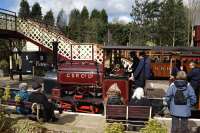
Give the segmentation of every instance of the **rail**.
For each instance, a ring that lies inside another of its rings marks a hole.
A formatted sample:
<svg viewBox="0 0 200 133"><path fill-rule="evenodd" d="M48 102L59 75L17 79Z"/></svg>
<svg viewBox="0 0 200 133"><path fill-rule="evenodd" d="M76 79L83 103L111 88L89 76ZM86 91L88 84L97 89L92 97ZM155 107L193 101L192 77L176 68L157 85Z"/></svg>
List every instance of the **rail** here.
<svg viewBox="0 0 200 133"><path fill-rule="evenodd" d="M5 9L0 8L0 29L4 30L8 30L15 31L17 30L17 20L16 13Z"/></svg>

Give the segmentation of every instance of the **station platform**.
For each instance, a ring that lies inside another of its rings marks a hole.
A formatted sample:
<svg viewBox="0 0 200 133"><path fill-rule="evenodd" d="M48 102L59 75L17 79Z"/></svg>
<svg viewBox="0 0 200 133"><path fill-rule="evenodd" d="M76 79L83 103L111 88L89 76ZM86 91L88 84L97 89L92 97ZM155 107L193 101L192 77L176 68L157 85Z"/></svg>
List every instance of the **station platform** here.
<svg viewBox="0 0 200 133"><path fill-rule="evenodd" d="M42 125L46 127L47 129L55 131L61 133L75 133L73 132L80 133L103 133L106 125L105 116L101 114L92 114L80 113L68 112L64 112L60 115L57 111L56 114L57 115L59 119L57 122L53 123L43 123ZM8 82L9 82L11 87L13 88L17 88L20 82L27 82L28 84L29 89L31 89L31 84L33 80L33 79L32 75L23 75L23 81L19 81L18 79L19 75L14 75L14 80L10 80L10 77L0 77L0 87L5 87L7 81ZM200 133L200 119L195 119L191 118L190 120L189 118L189 126L191 133ZM159 117L154 117L154 118L162 123L167 126L169 132L170 132L171 126L171 118ZM158 88L162 92L154 93L154 90L150 89L148 93L154 97L165 92L165 90ZM165 87L168 83L169 82L165 81L163 82L156 82L157 86L160 86L161 88L167 88ZM10 115L13 117L24 117L22 116L14 114ZM134 131L128 131L128 133L138 133L140 132ZM22 121L27 120L31 121L27 118L22 118L24 119L19 119ZM164 82L165 86L163 87L161 87L161 84L163 84ZM150 85L149 89L150 87L154 88L155 86ZM39 77L34 77L34 79L39 79Z"/></svg>

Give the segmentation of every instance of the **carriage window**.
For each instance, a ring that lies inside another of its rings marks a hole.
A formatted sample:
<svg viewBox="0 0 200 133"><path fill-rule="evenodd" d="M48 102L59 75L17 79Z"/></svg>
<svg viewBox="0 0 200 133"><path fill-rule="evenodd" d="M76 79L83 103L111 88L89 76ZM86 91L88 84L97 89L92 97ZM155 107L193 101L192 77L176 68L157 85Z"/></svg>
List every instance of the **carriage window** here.
<svg viewBox="0 0 200 133"><path fill-rule="evenodd" d="M130 51L122 50L107 50L105 53L104 59L105 58L104 64L105 72L105 76L111 77L112 76L119 77L128 76L127 71L129 66L130 68L131 66L131 62L129 58L129 54L128 52Z"/></svg>

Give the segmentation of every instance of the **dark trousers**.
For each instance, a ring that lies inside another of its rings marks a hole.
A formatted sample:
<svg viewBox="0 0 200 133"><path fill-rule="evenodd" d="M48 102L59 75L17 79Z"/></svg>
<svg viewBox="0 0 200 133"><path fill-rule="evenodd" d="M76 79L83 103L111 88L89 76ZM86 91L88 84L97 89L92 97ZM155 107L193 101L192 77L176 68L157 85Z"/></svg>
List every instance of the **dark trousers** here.
<svg viewBox="0 0 200 133"><path fill-rule="evenodd" d="M171 133L189 133L188 126L188 117L178 117L172 116L172 124Z"/></svg>
<svg viewBox="0 0 200 133"><path fill-rule="evenodd" d="M53 118L55 118L54 110L55 108L53 104L51 103L49 103L49 106L45 108L45 106L43 111L42 111L44 119L46 120L44 121L49 121Z"/></svg>

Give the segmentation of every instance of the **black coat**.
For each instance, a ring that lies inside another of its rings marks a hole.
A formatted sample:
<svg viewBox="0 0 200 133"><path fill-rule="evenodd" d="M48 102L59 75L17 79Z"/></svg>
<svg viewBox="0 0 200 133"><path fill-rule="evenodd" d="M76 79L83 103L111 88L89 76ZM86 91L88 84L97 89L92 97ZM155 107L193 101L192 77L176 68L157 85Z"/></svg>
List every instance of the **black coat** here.
<svg viewBox="0 0 200 133"><path fill-rule="evenodd" d="M46 120L44 121L48 121L52 118L55 117L54 114L54 109L53 104L48 101L48 99L45 94L38 92L32 92L29 97L29 101L33 103L41 104L44 108L44 110L42 110L43 118Z"/></svg>
<svg viewBox="0 0 200 133"><path fill-rule="evenodd" d="M45 109L49 109L50 108L50 104L45 94L37 92L32 92L29 97L29 101L33 103L37 103L43 105L43 106Z"/></svg>
<svg viewBox="0 0 200 133"><path fill-rule="evenodd" d="M195 91L199 89L200 89L200 68L194 68L190 71L192 72L189 72L187 76L188 78L188 80Z"/></svg>

